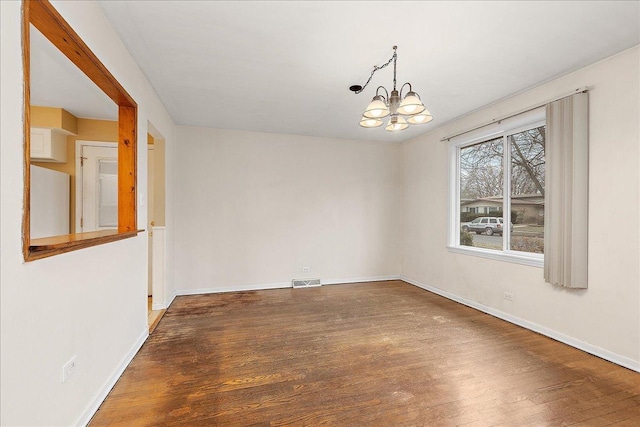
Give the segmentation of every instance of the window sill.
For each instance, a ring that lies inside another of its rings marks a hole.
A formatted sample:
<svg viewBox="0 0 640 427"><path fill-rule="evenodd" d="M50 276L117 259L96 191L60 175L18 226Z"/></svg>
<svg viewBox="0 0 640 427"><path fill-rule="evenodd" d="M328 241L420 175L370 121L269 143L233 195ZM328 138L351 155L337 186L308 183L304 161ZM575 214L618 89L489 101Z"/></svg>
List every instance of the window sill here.
<svg viewBox="0 0 640 427"><path fill-rule="evenodd" d="M446 246L449 252L486 258L501 261L515 263L534 267L543 268L544 266L544 258L536 256L528 256L522 253L508 253L482 249L457 246Z"/></svg>
<svg viewBox="0 0 640 427"><path fill-rule="evenodd" d="M56 255L93 246L99 245L132 237L134 237L143 230L138 230L123 232L119 232L116 230L103 230L101 231L64 235L30 240L29 250L27 255L25 261L31 261Z"/></svg>

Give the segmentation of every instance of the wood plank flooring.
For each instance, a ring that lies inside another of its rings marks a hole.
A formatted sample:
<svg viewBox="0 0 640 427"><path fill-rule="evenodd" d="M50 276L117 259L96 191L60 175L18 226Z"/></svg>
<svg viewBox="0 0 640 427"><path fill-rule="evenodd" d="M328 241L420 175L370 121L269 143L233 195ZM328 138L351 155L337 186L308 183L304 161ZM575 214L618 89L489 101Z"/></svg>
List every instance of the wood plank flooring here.
<svg viewBox="0 0 640 427"><path fill-rule="evenodd" d="M298 289L286 289L177 297L92 420L90 426L459 426L607 426L640 426L640 374L618 366L558 342L399 281L389 281Z"/></svg>

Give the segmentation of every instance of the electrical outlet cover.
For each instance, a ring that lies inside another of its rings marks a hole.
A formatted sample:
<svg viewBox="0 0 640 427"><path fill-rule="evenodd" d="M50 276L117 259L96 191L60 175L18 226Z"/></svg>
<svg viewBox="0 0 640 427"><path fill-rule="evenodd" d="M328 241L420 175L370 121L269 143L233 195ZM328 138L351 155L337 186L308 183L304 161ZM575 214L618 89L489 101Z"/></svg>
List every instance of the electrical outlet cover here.
<svg viewBox="0 0 640 427"><path fill-rule="evenodd" d="M74 356L63 366L62 375L62 381L63 383L67 381L70 376L75 372L76 366L76 357L78 356Z"/></svg>

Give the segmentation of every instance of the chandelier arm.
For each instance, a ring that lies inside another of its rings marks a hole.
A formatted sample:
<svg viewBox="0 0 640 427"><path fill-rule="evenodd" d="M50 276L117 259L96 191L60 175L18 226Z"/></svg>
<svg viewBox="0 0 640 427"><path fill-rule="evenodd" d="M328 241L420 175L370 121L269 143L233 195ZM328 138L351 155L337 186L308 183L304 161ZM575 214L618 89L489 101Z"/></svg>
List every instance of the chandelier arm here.
<svg viewBox="0 0 640 427"><path fill-rule="evenodd" d="M394 46L393 49L394 49L394 53L393 55L387 62L380 66L376 65L374 65L373 69L367 81L362 88L353 92L356 94L363 92L366 87L367 87L376 71L380 70L386 67L392 62L394 62L394 90L395 88L395 66L397 55L396 51L397 47L398 46Z"/></svg>
<svg viewBox="0 0 640 427"><path fill-rule="evenodd" d="M403 89L407 84L409 87L409 92L412 92L412 87L411 83L407 82L405 83L401 86L400 95L401 99L402 97L402 93Z"/></svg>
<svg viewBox="0 0 640 427"><path fill-rule="evenodd" d="M385 99L388 104L389 100L389 96L388 92L384 86L379 86L376 90L376 96L378 95L378 91L381 89L384 90L384 91L386 95Z"/></svg>

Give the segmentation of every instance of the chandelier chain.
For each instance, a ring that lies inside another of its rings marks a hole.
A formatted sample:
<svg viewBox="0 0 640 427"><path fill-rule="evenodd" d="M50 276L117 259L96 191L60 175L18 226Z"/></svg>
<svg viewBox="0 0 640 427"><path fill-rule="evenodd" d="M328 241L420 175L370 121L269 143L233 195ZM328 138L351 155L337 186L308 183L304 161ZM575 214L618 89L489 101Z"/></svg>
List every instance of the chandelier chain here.
<svg viewBox="0 0 640 427"><path fill-rule="evenodd" d="M396 81L395 64L397 56L396 47L395 45L394 47L394 53L390 59L384 64L380 66L376 65L374 65L373 69L367 81L361 89L355 92L355 94L358 94L362 92L367 87L376 71L380 70L386 67L392 63L390 62L394 62L394 90L396 86Z"/></svg>

